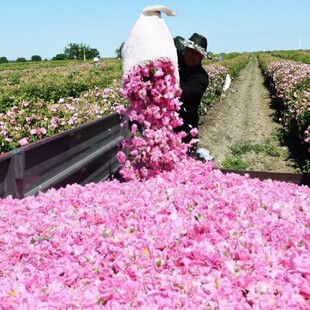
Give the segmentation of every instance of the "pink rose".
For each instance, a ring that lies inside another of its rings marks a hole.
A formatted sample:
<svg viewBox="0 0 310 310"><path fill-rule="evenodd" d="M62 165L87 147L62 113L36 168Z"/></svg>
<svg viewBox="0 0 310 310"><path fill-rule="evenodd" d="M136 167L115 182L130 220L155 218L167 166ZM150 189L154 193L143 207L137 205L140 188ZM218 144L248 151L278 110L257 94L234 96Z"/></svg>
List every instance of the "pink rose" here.
<svg viewBox="0 0 310 310"><path fill-rule="evenodd" d="M197 128L192 128L190 132L190 133L192 137L196 137L198 135L198 131Z"/></svg>
<svg viewBox="0 0 310 310"><path fill-rule="evenodd" d="M117 158L120 163L125 163L125 162L127 158L124 152L120 151L117 153Z"/></svg>
<svg viewBox="0 0 310 310"><path fill-rule="evenodd" d="M21 146L27 145L28 143L29 138L27 137L25 137L23 138L18 141Z"/></svg>

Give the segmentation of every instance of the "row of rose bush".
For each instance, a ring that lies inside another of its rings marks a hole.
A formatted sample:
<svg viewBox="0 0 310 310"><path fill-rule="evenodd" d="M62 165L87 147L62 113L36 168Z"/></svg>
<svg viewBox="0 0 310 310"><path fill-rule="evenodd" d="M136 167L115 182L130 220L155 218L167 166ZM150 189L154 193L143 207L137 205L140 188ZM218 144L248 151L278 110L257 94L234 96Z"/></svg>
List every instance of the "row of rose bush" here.
<svg viewBox="0 0 310 310"><path fill-rule="evenodd" d="M272 87L274 92L274 96L280 99L286 107L283 115L283 123L286 128L300 138L302 142L308 145L310 153L310 71L310 65L289 60L279 60L271 63L267 68L265 72L266 76Z"/></svg>
<svg viewBox="0 0 310 310"><path fill-rule="evenodd" d="M45 101L53 101L57 102L60 98L71 97L78 97L83 93L94 87L105 88L110 86L114 79L120 80L121 76L121 62L117 59L102 61L101 66L95 69L91 63L77 63L73 62L66 66L57 67L17 70L7 70L0 72L0 112L4 112L12 106L20 102L21 100L34 101L39 99Z"/></svg>
<svg viewBox="0 0 310 310"><path fill-rule="evenodd" d="M206 60L202 63L208 74L211 81L201 101L201 105L199 108L199 113L202 115L206 114L210 106L222 95L223 91L223 83L228 73L232 79L237 77L242 69L247 65L252 55L249 53L245 53L239 54L229 53L223 60L219 61L215 58L211 60ZM227 57L231 54L234 57Z"/></svg>
<svg viewBox="0 0 310 310"><path fill-rule="evenodd" d="M232 174L223 174L212 166L189 158L177 164L172 171L163 173L143 182L135 181L122 183L116 180L83 186L75 184L58 190L52 189L46 193L20 200L9 198L0 200L0 304L3 309L284 309L309 309L310 249L309 219L310 213L310 187L274 181L261 181Z"/></svg>
<svg viewBox="0 0 310 310"><path fill-rule="evenodd" d="M83 61L85 60L59 60L51 61L45 60L43 61L34 61L20 62L16 62L0 63L0 72L4 71L8 72L24 70L42 69L46 69L59 67L63 67L88 63L92 63L91 62L90 60Z"/></svg>
<svg viewBox="0 0 310 310"><path fill-rule="evenodd" d="M216 65L223 66L226 68L228 73L232 78L236 78L239 74L242 69L247 65L250 59L254 55L251 53L242 53L232 58L224 58L220 61L212 60L212 63Z"/></svg>
<svg viewBox="0 0 310 310"><path fill-rule="evenodd" d="M274 51L270 52L272 56L278 57L284 59L288 59L301 62L308 64L310 64L310 50L288 50L286 51Z"/></svg>

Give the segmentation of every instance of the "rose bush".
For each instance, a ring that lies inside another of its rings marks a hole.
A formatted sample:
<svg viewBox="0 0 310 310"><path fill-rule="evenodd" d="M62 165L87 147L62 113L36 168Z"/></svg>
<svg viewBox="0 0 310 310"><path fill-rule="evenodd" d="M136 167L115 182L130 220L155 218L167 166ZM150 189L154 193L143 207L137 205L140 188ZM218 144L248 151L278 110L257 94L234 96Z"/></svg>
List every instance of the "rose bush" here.
<svg viewBox="0 0 310 310"><path fill-rule="evenodd" d="M286 108L284 112L284 116L283 123L289 130L295 132L296 136L299 136L303 142L309 146L309 153L310 151L310 94L309 90L310 84L310 65L298 62L286 60L272 62L266 70L266 75L271 79L275 92L275 96L282 100Z"/></svg>
<svg viewBox="0 0 310 310"><path fill-rule="evenodd" d="M199 106L199 111L200 115L202 115L206 114L210 106L211 105L220 97L223 92L223 86L225 82L226 75L228 74L228 70L223 66L216 64L212 64L210 65L204 66L205 70L208 72L209 80L209 85L202 98L200 108Z"/></svg>

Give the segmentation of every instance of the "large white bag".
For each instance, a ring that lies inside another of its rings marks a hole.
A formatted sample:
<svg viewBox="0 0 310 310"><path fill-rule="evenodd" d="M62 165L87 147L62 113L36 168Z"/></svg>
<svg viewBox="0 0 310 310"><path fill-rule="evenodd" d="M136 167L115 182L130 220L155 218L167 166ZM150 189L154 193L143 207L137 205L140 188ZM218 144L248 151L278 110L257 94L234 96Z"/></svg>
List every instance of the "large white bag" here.
<svg viewBox="0 0 310 310"><path fill-rule="evenodd" d="M123 78L124 79L133 67L138 64L143 64L143 62L150 60L155 60L161 58L169 58L173 63L175 67L175 75L178 82L179 80L178 67L177 54L172 35L171 34L166 24L161 15L161 11L170 16L177 15L170 9L161 5L152 5L154 6L149 6L143 9L142 12L134 25L122 49L122 56Z"/></svg>

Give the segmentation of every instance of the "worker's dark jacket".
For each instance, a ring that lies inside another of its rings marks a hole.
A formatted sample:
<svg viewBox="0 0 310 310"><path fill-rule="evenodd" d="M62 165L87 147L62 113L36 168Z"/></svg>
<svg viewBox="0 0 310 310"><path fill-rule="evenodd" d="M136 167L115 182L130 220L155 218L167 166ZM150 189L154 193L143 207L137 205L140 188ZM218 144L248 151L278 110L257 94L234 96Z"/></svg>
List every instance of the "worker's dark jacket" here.
<svg viewBox="0 0 310 310"><path fill-rule="evenodd" d="M179 114L182 118L184 123L183 126L178 128L177 131L184 130L187 134L194 127L198 128L198 123L199 119L198 110L202 97L208 86L209 82L208 75L201 65L193 67L187 67L184 62L183 55L180 53L178 53L179 70L180 80L180 86L182 90L181 102L183 103L179 112Z"/></svg>

